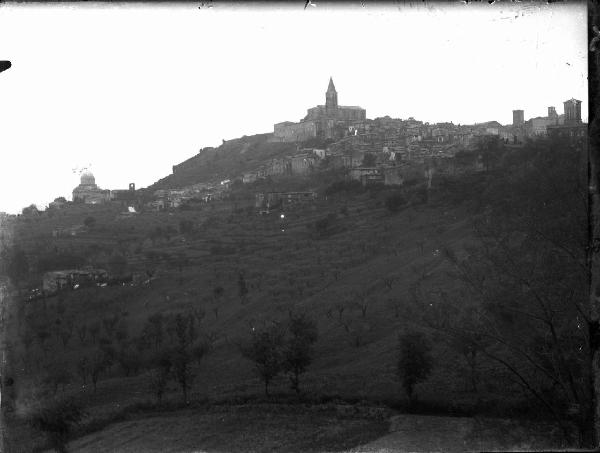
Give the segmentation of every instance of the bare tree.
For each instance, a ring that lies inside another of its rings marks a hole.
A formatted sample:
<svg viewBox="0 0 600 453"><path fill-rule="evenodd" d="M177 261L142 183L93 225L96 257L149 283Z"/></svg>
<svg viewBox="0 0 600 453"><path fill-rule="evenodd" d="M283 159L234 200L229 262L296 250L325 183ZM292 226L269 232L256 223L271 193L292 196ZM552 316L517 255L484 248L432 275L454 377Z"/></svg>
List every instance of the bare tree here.
<svg viewBox="0 0 600 453"><path fill-rule="evenodd" d="M398 298L388 298L387 303L393 308L394 312L394 317L399 319L400 315L401 309L403 305L402 300Z"/></svg>
<svg viewBox="0 0 600 453"><path fill-rule="evenodd" d="M93 384L94 392L95 393L97 388L97 384L102 373L106 371L112 364L112 361L108 354L100 349L96 349L96 350L92 352L88 359L90 375Z"/></svg>
<svg viewBox="0 0 600 453"><path fill-rule="evenodd" d="M198 323L199 324L201 324L204 319L206 315L206 311L201 307L191 307L191 312L192 310L193 315Z"/></svg>
<svg viewBox="0 0 600 453"><path fill-rule="evenodd" d="M65 350L69 342L72 337L74 328L74 321L72 318L68 318L62 325L62 328L60 332L60 336L63 346Z"/></svg>
<svg viewBox="0 0 600 453"><path fill-rule="evenodd" d="M284 332L281 326L277 323L273 323L268 326L258 329L253 329L249 340L240 347L243 356L253 362L257 373L263 381L264 385L265 395L269 397L269 385L275 376L277 376L283 369L284 360L283 355Z"/></svg>
<svg viewBox="0 0 600 453"><path fill-rule="evenodd" d="M143 329L142 334L156 349L160 348L163 342L165 329L164 327L166 320L162 313L156 313L148 317Z"/></svg>
<svg viewBox="0 0 600 453"><path fill-rule="evenodd" d="M417 248L418 248L422 256L424 253L424 251L425 239L420 239L416 241Z"/></svg>
<svg viewBox="0 0 600 453"><path fill-rule="evenodd" d="M142 363L140 356L129 346L123 345L116 355L116 360L121 367L127 377L131 375L131 374L136 375L141 367Z"/></svg>
<svg viewBox="0 0 600 453"><path fill-rule="evenodd" d="M336 303L334 307L337 310L338 314L338 321L341 322L343 313L345 311L346 305L345 303Z"/></svg>
<svg viewBox="0 0 600 453"><path fill-rule="evenodd" d="M21 342L25 348L25 352L28 354L29 352L34 339L33 332L28 328L26 328L20 336Z"/></svg>
<svg viewBox="0 0 600 453"><path fill-rule="evenodd" d="M149 374L151 386L159 404L160 404L168 383L169 378L172 372L173 364L169 353L163 352L157 355L152 361Z"/></svg>
<svg viewBox="0 0 600 453"><path fill-rule="evenodd" d="M318 330L315 322L304 314L296 315L291 314L288 325L289 338L286 339L284 350L284 362L283 367L290 375L290 379L292 386L296 393L300 393L300 375L304 373L312 361L314 352L312 347L318 337Z"/></svg>
<svg viewBox="0 0 600 453"><path fill-rule="evenodd" d="M112 338L115 332L115 329L119 320L119 315L117 314L111 315L113 316L103 318L102 321L103 326L106 333L109 337L110 338Z"/></svg>
<svg viewBox="0 0 600 453"><path fill-rule="evenodd" d="M85 344L85 342L88 330L87 325L82 323L77 329L77 333L81 343L84 344Z"/></svg>
<svg viewBox="0 0 600 453"><path fill-rule="evenodd" d="M94 321L88 326L88 330L90 334L92 339L92 343L95 344L97 340L100 330L100 324L98 321Z"/></svg>
<svg viewBox="0 0 600 453"><path fill-rule="evenodd" d="M84 386L87 385L87 377L88 377L90 373L89 364L87 357L83 356L78 359L76 365L77 373L82 380L82 383Z"/></svg>
<svg viewBox="0 0 600 453"><path fill-rule="evenodd" d="M391 291L393 287L393 285L397 279L397 276L393 275L390 275L382 277L382 280L384 284L388 291Z"/></svg>

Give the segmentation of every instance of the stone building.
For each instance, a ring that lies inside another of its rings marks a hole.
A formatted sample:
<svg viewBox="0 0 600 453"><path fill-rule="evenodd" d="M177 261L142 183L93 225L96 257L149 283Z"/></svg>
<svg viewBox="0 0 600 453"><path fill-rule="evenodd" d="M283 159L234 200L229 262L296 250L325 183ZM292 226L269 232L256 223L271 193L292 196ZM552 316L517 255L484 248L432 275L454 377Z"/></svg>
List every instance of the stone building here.
<svg viewBox="0 0 600 453"><path fill-rule="evenodd" d="M136 197L135 184L130 182L128 190L122 189L112 190L110 193L110 200L119 202L122 204L131 204L136 201Z"/></svg>
<svg viewBox="0 0 600 453"><path fill-rule="evenodd" d="M74 202L83 202L87 204L94 204L103 203L109 201L111 197L110 190L103 190L96 185L94 176L90 171L85 171L81 174L80 183L76 188L74 188L72 193Z"/></svg>
<svg viewBox="0 0 600 453"><path fill-rule="evenodd" d="M526 136L533 137L548 136L551 130L553 136L559 135L576 136L581 136L582 132L585 128L577 128L582 124L581 115L581 101L574 99L564 101L564 114L558 115L554 106L548 106L548 115L545 117L538 117L530 119L525 123L526 131ZM569 132L565 132L568 128Z"/></svg>
<svg viewBox="0 0 600 453"><path fill-rule="evenodd" d="M309 191L307 192L279 192L259 193L255 194L255 207L267 212L273 208L283 208L302 205L316 201L317 196L316 192Z"/></svg>
<svg viewBox="0 0 600 453"><path fill-rule="evenodd" d="M316 121L318 122L325 119L331 119L337 121L360 121L366 119L366 110L358 106L342 106L338 105L338 101L337 92L331 77L329 83L326 93L326 101L325 105L321 105L308 109L307 114L303 121Z"/></svg>
<svg viewBox="0 0 600 453"><path fill-rule="evenodd" d="M302 154L294 156L290 158L291 173L294 175L305 175L309 173L313 170L316 160L314 156L309 154Z"/></svg>
<svg viewBox="0 0 600 453"><path fill-rule="evenodd" d="M348 174L350 179L360 181L364 186L370 182L379 181L383 182L383 174L380 168L376 167L354 167L356 168L351 168Z"/></svg>
<svg viewBox="0 0 600 453"><path fill-rule="evenodd" d="M108 271L101 269L86 269L82 270L78 269L72 269L68 270L62 270L46 272L43 276L43 280L42 287L45 292L53 293L64 288L73 288L78 286L91 285L99 283L105 283L108 279Z"/></svg>
<svg viewBox="0 0 600 453"><path fill-rule="evenodd" d="M524 124L524 111L522 110L513 110L513 126L520 126Z"/></svg>
<svg viewBox="0 0 600 453"><path fill-rule="evenodd" d="M338 95L331 77L329 83L326 93L326 100L325 105L319 105L308 109L307 114L299 123L287 122L279 123L274 125L274 140L283 142L304 141L316 137L327 139L339 138L348 133L351 128L362 123L366 120L366 110L358 106L342 106L338 105Z"/></svg>
<svg viewBox="0 0 600 453"><path fill-rule="evenodd" d="M246 172L248 173L244 173L242 177L242 182L245 184L251 183L256 181L257 179L257 173L255 172Z"/></svg>
<svg viewBox="0 0 600 453"><path fill-rule="evenodd" d="M274 133L275 137L285 142L305 141L309 139L317 136L316 124L312 121L296 123L287 121L280 123L274 125Z"/></svg>
<svg viewBox="0 0 600 453"><path fill-rule="evenodd" d="M565 137L571 140L580 140L585 138L588 135L587 124L582 122L581 115L581 101L572 98L571 100L564 101L564 115L559 116L558 121L555 123L547 127L547 132L550 137Z"/></svg>
<svg viewBox="0 0 600 453"><path fill-rule="evenodd" d="M554 124L555 120L553 118L543 117L537 117L529 120L528 122L527 135L533 137L543 136L547 135L547 126Z"/></svg>
<svg viewBox="0 0 600 453"><path fill-rule="evenodd" d="M566 125L579 124L582 122L581 117L581 101L580 101L573 98L569 100L563 102L564 108L564 122Z"/></svg>
<svg viewBox="0 0 600 453"><path fill-rule="evenodd" d="M578 124L566 124L552 125L547 127L547 132L550 137L555 138L561 137L568 138L572 140L580 139L584 139L588 133L587 124L583 123Z"/></svg>

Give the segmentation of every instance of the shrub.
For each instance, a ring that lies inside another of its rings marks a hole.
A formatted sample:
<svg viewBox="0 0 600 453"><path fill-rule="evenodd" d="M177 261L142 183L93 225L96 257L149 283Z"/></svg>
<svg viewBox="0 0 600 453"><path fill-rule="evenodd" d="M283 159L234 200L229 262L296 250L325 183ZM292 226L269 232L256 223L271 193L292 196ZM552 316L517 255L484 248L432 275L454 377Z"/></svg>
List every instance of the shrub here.
<svg viewBox="0 0 600 453"><path fill-rule="evenodd" d="M334 213L330 213L325 217L318 220L314 223L314 229L316 233L319 237L326 237L331 235L341 229L337 222L337 217Z"/></svg>
<svg viewBox="0 0 600 453"><path fill-rule="evenodd" d="M164 316L160 313L156 313L150 316L149 316L143 328L142 335L146 343L153 344L155 348L159 348L163 342L165 329L165 321Z"/></svg>
<svg viewBox="0 0 600 453"><path fill-rule="evenodd" d="M360 181L352 180L350 181L338 181L333 183L326 188L324 192L325 196L330 196L340 192L353 193L362 193L365 189Z"/></svg>
<svg viewBox="0 0 600 453"><path fill-rule="evenodd" d="M193 357L187 349L183 348L177 348L172 354L171 360L173 369L173 374L182 391L184 404L188 402L188 390L191 386L194 377L192 367L192 363Z"/></svg>
<svg viewBox="0 0 600 453"><path fill-rule="evenodd" d="M88 228L92 228L94 227L96 223L96 219L92 216L89 216L84 219L84 225Z"/></svg>
<svg viewBox="0 0 600 453"><path fill-rule="evenodd" d="M190 220L181 220L179 223L179 232L182 234L188 234L193 232L194 227L194 223Z"/></svg>
<svg viewBox="0 0 600 453"><path fill-rule="evenodd" d="M116 361L118 362L126 376L128 376L131 374L136 375L141 367L141 361L140 356L136 352L129 348L121 348L116 355Z"/></svg>
<svg viewBox="0 0 600 453"><path fill-rule="evenodd" d="M67 363L53 363L46 368L46 375L43 380L44 384L45 384L51 387L55 396L60 385L64 394L65 386L72 382L72 375L68 368Z"/></svg>
<svg viewBox="0 0 600 453"><path fill-rule="evenodd" d="M410 203L413 205L417 205L426 204L428 201L428 192L426 188L422 186L420 187L416 187L413 191L410 198Z"/></svg>
<svg viewBox="0 0 600 453"><path fill-rule="evenodd" d="M169 353L164 350L153 357L150 362L150 381L152 390L156 397L159 404L161 403L168 381L172 371L173 363Z"/></svg>
<svg viewBox="0 0 600 453"><path fill-rule="evenodd" d="M316 323L311 319L304 315L293 315L290 319L288 326L290 337L286 342L284 353L284 369L289 373L292 386L296 393L300 393L299 384L299 376L306 371L313 359L313 350L312 345L317 341L318 333Z"/></svg>
<svg viewBox="0 0 600 453"><path fill-rule="evenodd" d="M403 385L409 399L409 404L413 404L414 390L415 385L427 379L431 371L433 364L431 354L431 347L425 336L421 333L417 332L411 332L403 335L399 337L399 348L398 373Z"/></svg>
<svg viewBox="0 0 600 453"><path fill-rule="evenodd" d="M67 444L74 425L78 425L85 414L81 407L72 400L54 400L47 403L35 413L31 417L30 422L33 427L41 431L46 433L50 445L58 452L67 452Z"/></svg>
<svg viewBox="0 0 600 453"><path fill-rule="evenodd" d="M387 209L391 212L397 212L406 205L406 201L403 195L399 193L395 193L385 198L385 205Z"/></svg>
<svg viewBox="0 0 600 453"><path fill-rule="evenodd" d="M112 365L112 361L111 357L101 350L99 349L93 352L89 357L88 364L89 362L89 374L92 380L94 390L94 394L96 391L97 385L100 375Z"/></svg>

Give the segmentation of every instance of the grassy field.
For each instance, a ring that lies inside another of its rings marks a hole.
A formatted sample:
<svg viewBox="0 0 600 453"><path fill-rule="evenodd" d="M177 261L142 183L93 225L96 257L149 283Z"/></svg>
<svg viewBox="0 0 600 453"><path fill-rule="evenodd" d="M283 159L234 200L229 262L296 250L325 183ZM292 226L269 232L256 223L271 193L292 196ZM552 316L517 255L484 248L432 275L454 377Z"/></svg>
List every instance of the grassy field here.
<svg viewBox="0 0 600 453"><path fill-rule="evenodd" d="M86 452L109 451L132 452L218 451L229 452L305 452L342 451L370 441L386 433L388 426L387 421L354 417L340 418L333 409L270 405L265 407L255 406L228 406L214 407L208 410L186 410L171 414L157 414L153 417L137 419L116 424L96 434L92 434L72 442L71 447L73 451Z"/></svg>

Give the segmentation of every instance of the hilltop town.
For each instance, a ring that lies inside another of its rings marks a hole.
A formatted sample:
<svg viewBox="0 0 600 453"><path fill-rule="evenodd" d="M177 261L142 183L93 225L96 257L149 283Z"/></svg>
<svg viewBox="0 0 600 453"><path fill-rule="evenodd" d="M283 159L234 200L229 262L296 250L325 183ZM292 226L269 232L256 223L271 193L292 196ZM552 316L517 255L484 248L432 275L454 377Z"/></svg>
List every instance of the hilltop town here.
<svg viewBox="0 0 600 453"><path fill-rule="evenodd" d="M513 110L513 124L503 125L496 121L490 121L468 125L455 124L451 122L431 124L411 118L403 119L384 117L368 119L364 107L338 105L338 94L331 77L325 95L325 104L309 108L305 117L297 123L287 121L274 124L273 133L225 141L219 148L204 148L195 156L173 167L173 174L149 187L136 191L134 183L129 184L129 189L105 190L96 185L94 175L88 171L81 173L81 182L72 192L73 203L95 204L113 202L132 208L125 215L148 209L155 210L177 208L186 203L198 200L205 202L223 198L233 183L251 184L262 179L313 175L326 170L335 169L342 171L347 178L366 184L402 185L406 180L416 178L429 183L434 174L439 174L481 170L485 164L483 156L479 155L469 160L460 157L491 141L502 142L505 146L517 148L523 146L525 141L543 137L567 137L577 141L585 136L588 126L581 120L581 101L574 99L564 100L564 113L558 114L554 106L548 107L548 116L525 119L524 110ZM67 202L63 196L48 205L50 209L64 208ZM214 167L214 161L232 154L236 155L220 167ZM258 209L265 194L257 194ZM245 155L257 155L254 159L245 159Z"/></svg>
<svg viewBox="0 0 600 453"><path fill-rule="evenodd" d="M275 124L273 133L257 137L259 142L239 139L223 143L222 147L203 149L199 155L173 167L173 177L163 185L177 184L178 176L187 177L196 170L203 158L236 146L240 156L260 146L272 152L277 142L286 145L279 154L266 158L255 167L241 173L224 173L221 181L204 181L179 187L163 187L152 194L157 198L147 206L159 209L179 206L188 200L199 197L206 201L223 196L232 182L238 180L246 184L270 177L304 176L328 169L342 169L348 178L368 184L402 185L407 178L431 179L433 174L481 169L485 165L481 156L470 162L455 158L457 153L473 151L488 141L497 140L511 147L520 147L527 140L543 137L569 137L577 140L585 136L588 126L581 121L581 101L574 99L564 101L564 113L558 115L554 106L548 107L548 116L524 120L524 110L513 110L513 124L503 126L495 120L471 125L457 125L450 123L427 124L410 117L404 120L387 117L367 119L365 109L357 106L338 106L338 94L331 78L326 93L326 103L309 109L306 116L299 123L285 122Z"/></svg>

